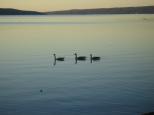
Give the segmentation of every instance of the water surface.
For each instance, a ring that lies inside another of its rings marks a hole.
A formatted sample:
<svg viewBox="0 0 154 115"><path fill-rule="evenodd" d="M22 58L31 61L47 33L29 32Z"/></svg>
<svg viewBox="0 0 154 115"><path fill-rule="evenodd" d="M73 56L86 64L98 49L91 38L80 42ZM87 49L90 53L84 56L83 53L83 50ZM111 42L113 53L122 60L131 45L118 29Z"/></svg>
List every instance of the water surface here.
<svg viewBox="0 0 154 115"><path fill-rule="evenodd" d="M136 115L154 110L154 51L153 53L154 45L154 15L89 15L83 16L79 15L75 16L58 16L1 16L0 19L0 114L5 115L35 115L87 115ZM88 56L87 61L79 61L76 65L73 53L77 52L79 55ZM54 61L53 56L54 52L59 56L63 56L67 59L63 62L57 62L55 66L53 65ZM91 53L102 58L100 61L91 64L89 58ZM39 91L43 89L43 93Z"/></svg>

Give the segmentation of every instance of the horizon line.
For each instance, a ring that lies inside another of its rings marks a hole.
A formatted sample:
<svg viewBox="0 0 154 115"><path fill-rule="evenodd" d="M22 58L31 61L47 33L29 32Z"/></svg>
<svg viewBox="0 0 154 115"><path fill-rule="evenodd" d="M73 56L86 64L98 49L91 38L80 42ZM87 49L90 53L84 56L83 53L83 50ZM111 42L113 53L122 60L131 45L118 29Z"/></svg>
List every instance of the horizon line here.
<svg viewBox="0 0 154 115"><path fill-rule="evenodd" d="M131 8L140 7L154 7L154 5L143 5L139 6L129 6L115 7L104 7L90 8L84 8L86 9L82 8L78 8L70 9L56 10L40 11L27 9L21 9L9 7L0 7L0 9L11 9L25 11L31 11L43 13L45 12L49 12L62 11L75 10L86 10L90 9L88 10L93 9L104 9L117 8L129 8L133 7Z"/></svg>

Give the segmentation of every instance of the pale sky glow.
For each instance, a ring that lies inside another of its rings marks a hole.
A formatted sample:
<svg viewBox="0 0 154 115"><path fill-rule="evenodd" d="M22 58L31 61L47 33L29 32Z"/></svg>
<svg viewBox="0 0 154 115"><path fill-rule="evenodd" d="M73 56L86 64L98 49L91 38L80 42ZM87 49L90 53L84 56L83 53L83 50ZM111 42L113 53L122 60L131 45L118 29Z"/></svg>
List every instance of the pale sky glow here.
<svg viewBox="0 0 154 115"><path fill-rule="evenodd" d="M27 10L44 11L62 10L69 9L79 9L96 8L113 7L117 7L134 6L143 6L154 5L154 0L0 0L0 7L3 8L13 8Z"/></svg>

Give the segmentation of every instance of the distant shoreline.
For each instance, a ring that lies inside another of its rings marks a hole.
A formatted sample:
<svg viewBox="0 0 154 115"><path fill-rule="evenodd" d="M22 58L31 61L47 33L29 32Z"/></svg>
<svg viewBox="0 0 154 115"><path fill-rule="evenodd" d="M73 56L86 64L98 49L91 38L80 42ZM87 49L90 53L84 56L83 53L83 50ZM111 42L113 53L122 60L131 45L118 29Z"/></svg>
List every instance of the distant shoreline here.
<svg viewBox="0 0 154 115"><path fill-rule="evenodd" d="M7 8L0 8L0 15L94 15L111 14L154 14L154 6L144 6L140 7L127 7L111 8L104 8L88 9L77 9L67 10L57 11L45 12L29 11L15 9Z"/></svg>

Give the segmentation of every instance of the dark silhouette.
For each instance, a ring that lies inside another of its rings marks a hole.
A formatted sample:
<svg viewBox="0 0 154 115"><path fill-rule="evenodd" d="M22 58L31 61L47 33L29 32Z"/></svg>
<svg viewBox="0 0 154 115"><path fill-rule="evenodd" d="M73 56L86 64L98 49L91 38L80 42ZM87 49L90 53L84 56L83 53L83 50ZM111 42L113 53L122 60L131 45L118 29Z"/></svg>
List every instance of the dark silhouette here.
<svg viewBox="0 0 154 115"><path fill-rule="evenodd" d="M27 11L15 9L9 8L0 8L0 15L41 15L45 14L45 13L33 11Z"/></svg>
<svg viewBox="0 0 154 115"><path fill-rule="evenodd" d="M67 15L76 15L80 14L84 15L89 14L154 14L154 6L142 6L138 7L123 7L107 8L103 8L87 9L76 9L68 10L56 11L46 12L46 14L50 14L50 15L54 14Z"/></svg>
<svg viewBox="0 0 154 115"><path fill-rule="evenodd" d="M92 56L92 54L90 54L90 59L91 63L94 61L98 61L102 58L100 57Z"/></svg>
<svg viewBox="0 0 154 115"><path fill-rule="evenodd" d="M0 15L56 15L54 14L59 15L77 15L82 14L80 15L93 14L154 14L154 6L142 6L140 7L125 7L109 8L103 8L87 9L76 9L66 10L58 11L44 12L28 11L21 10L9 8L0 8Z"/></svg>
<svg viewBox="0 0 154 115"><path fill-rule="evenodd" d="M53 65L55 66L56 65L56 61L64 61L64 57L58 57L57 59L56 54L53 54L54 58L54 61Z"/></svg>
<svg viewBox="0 0 154 115"><path fill-rule="evenodd" d="M58 57L57 59L56 54L53 54L55 62L56 60L59 61L64 61L64 57Z"/></svg>
<svg viewBox="0 0 154 115"><path fill-rule="evenodd" d="M77 53L73 54L75 55L75 62L76 64L78 60L81 61L85 61L86 60L86 56L79 56L78 58Z"/></svg>
<svg viewBox="0 0 154 115"><path fill-rule="evenodd" d="M40 93L44 92L42 91L44 90L40 89Z"/></svg>

